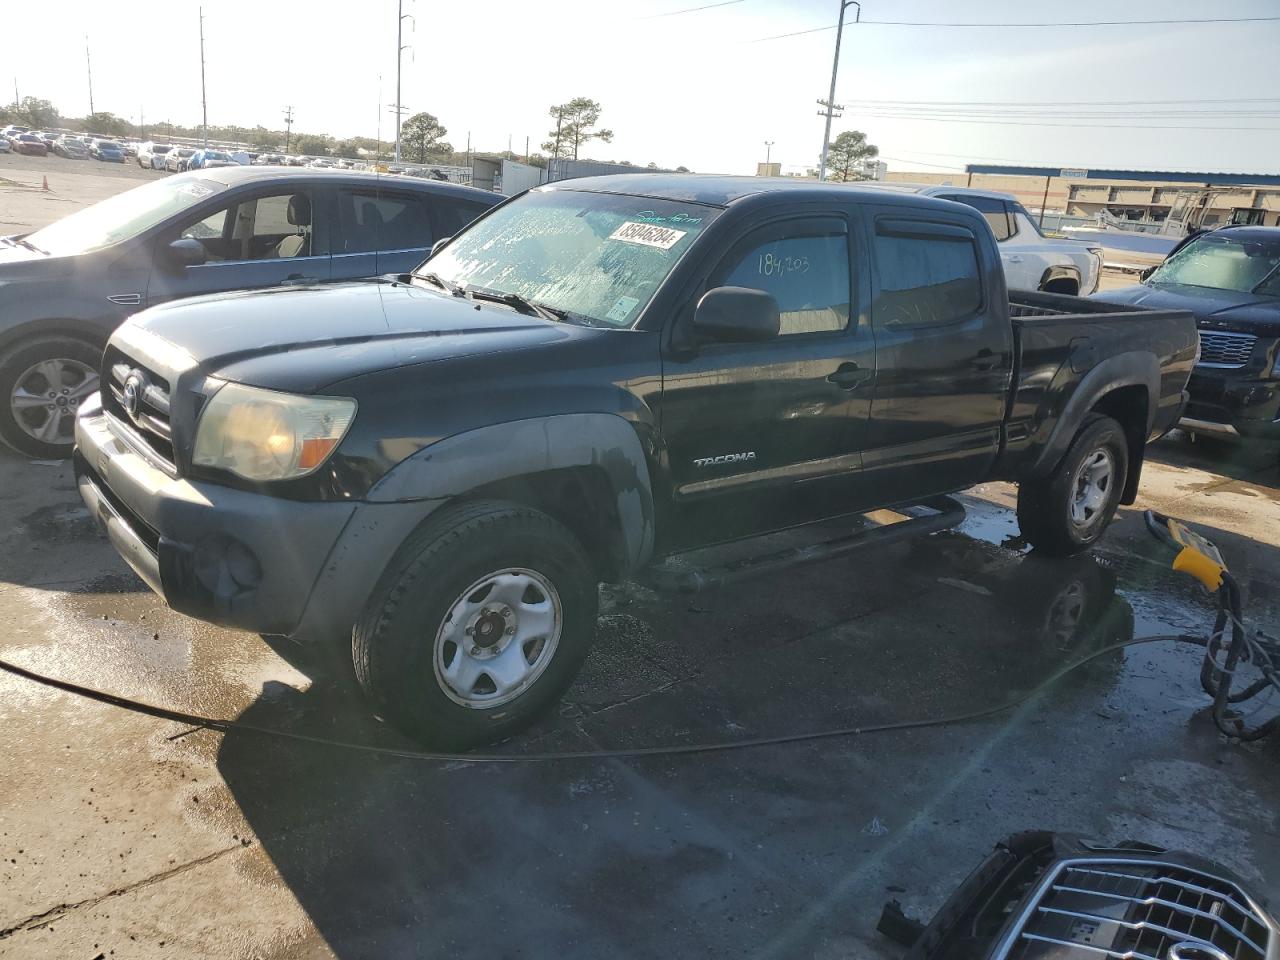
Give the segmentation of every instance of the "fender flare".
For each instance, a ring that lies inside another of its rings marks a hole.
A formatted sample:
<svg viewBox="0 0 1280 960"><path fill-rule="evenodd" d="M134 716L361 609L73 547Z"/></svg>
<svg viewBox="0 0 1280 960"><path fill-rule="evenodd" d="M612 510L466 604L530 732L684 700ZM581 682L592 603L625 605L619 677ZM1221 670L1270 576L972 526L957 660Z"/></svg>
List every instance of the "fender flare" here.
<svg viewBox="0 0 1280 960"><path fill-rule="evenodd" d="M375 484L366 497L369 502L452 499L491 483L556 469L580 467L598 467L607 477L620 526L621 554L627 570L634 570L646 563L653 551L656 528L652 484L648 463L636 426L619 415L604 413L585 413L548 416L495 424L458 434L430 444L397 465Z"/></svg>
<svg viewBox="0 0 1280 960"><path fill-rule="evenodd" d="M1058 465L1083 423L1086 416L1103 396L1116 389L1124 387L1141 386L1147 390L1148 403L1139 452L1149 436L1160 396L1160 369L1156 355L1147 352L1135 351L1113 356L1101 361L1084 376L1065 404L1052 431L1027 472L1028 476L1037 478L1046 476ZM1137 470L1131 469L1131 475L1136 478ZM1139 467L1140 461L1132 466Z"/></svg>
<svg viewBox="0 0 1280 960"><path fill-rule="evenodd" d="M1083 276L1079 268L1072 264L1056 264L1046 268L1041 277L1037 289L1043 291L1046 284L1052 280L1061 279L1071 279L1076 281L1078 290L1083 287Z"/></svg>

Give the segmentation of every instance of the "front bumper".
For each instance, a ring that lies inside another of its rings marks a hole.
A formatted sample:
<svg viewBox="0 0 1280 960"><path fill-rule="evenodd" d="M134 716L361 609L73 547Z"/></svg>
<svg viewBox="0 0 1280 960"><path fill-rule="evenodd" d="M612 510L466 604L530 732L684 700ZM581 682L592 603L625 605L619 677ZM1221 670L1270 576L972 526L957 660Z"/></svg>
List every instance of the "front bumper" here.
<svg viewBox="0 0 1280 960"><path fill-rule="evenodd" d="M1189 401L1179 423L1182 428L1195 432L1222 436L1280 440L1280 379L1263 379L1230 369L1218 369L1199 366L1193 372L1188 383Z"/></svg>
<svg viewBox="0 0 1280 960"><path fill-rule="evenodd" d="M294 634L331 550L356 511L356 504L300 502L173 477L107 413L88 408L77 420L74 467L80 495L122 557L173 609L204 620L263 633Z"/></svg>

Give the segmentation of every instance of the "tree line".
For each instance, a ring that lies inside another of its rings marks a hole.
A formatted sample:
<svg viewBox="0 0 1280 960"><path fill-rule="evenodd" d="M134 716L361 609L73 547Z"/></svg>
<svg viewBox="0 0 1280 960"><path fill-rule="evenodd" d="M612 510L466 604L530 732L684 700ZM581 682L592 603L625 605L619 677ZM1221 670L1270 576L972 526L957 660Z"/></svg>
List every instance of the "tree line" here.
<svg viewBox="0 0 1280 960"><path fill-rule="evenodd" d="M385 159L394 155L394 143L367 137L336 138L325 134L292 132L260 126L210 125L205 132L200 126L186 126L165 121L143 125L103 110L83 117L63 116L49 100L28 96L17 103L0 107L0 125L17 124L35 129L64 128L116 137L127 136L198 139L204 136L218 142L245 143L260 151L281 151L312 156L374 156ZM550 159L578 159L591 142L612 143L613 131L598 124L604 107L588 97L575 97L564 103L551 105L548 112L554 123L540 149L546 153L534 153L524 157L511 151L474 153L456 150L447 138L448 130L434 114L418 112L401 123L401 158L410 163L452 165L469 163L472 155L525 160L533 165L545 167ZM677 172L689 172L687 167L679 166ZM658 164L651 162L646 166L656 169Z"/></svg>

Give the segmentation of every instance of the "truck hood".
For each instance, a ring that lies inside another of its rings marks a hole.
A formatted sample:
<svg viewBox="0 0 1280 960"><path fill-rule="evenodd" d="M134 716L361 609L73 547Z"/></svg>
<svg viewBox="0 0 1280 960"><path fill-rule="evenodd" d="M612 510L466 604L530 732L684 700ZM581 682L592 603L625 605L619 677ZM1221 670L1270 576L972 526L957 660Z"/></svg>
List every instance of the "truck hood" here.
<svg viewBox="0 0 1280 960"><path fill-rule="evenodd" d="M1260 335L1280 335L1280 298L1235 291L1171 284L1141 284L1097 293L1092 298L1114 303L1129 304L1154 309L1174 309L1191 311L1196 318L1197 326L1203 329L1238 331Z"/></svg>
<svg viewBox="0 0 1280 960"><path fill-rule="evenodd" d="M576 328L519 314L502 306L473 302L422 287L377 279L336 284L213 295L179 301L142 311L128 320L117 337L131 341L139 332L159 338L181 351L204 374L256 386L310 394L338 381L367 373L452 358L522 349L568 338Z"/></svg>

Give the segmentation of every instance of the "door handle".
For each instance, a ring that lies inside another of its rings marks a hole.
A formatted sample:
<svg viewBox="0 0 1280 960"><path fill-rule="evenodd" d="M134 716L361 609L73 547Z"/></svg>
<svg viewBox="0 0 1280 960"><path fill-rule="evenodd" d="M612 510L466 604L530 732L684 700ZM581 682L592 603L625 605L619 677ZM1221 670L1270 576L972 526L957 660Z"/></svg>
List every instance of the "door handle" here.
<svg viewBox="0 0 1280 960"><path fill-rule="evenodd" d="M983 348L977 352L971 361L971 365L974 369L982 371L989 370L996 366L1001 357L989 348Z"/></svg>
<svg viewBox="0 0 1280 960"><path fill-rule="evenodd" d="M860 368L855 362L847 362L841 364L834 372L827 376L827 381L843 389L852 389L869 380L875 375L873 370Z"/></svg>

